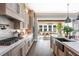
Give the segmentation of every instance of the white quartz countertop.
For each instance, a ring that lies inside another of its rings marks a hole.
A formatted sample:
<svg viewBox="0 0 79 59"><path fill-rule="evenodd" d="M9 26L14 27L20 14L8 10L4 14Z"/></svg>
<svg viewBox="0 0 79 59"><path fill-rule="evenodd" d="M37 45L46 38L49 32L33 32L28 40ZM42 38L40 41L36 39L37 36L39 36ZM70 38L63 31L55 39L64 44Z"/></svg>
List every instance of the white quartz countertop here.
<svg viewBox="0 0 79 59"><path fill-rule="evenodd" d="M63 42L64 45L72 51L79 55L79 41L75 41L77 42Z"/></svg>
<svg viewBox="0 0 79 59"><path fill-rule="evenodd" d="M34 34L31 34L27 36L25 35L23 39L21 39L13 44L8 46L0 46L0 56L3 55L12 49L20 44L24 41L29 39L31 35L32 36Z"/></svg>

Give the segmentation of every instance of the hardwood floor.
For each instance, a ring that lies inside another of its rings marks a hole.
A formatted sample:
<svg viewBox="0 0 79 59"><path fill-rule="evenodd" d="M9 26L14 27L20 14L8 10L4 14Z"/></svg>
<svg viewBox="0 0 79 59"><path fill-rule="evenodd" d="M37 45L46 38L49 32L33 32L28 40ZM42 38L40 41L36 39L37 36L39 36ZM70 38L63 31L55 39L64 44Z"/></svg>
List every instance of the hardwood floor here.
<svg viewBox="0 0 79 59"><path fill-rule="evenodd" d="M42 37L40 37L37 42L36 41L27 55L28 56L52 56L53 55L52 50L50 47L50 40L48 38L46 39Z"/></svg>

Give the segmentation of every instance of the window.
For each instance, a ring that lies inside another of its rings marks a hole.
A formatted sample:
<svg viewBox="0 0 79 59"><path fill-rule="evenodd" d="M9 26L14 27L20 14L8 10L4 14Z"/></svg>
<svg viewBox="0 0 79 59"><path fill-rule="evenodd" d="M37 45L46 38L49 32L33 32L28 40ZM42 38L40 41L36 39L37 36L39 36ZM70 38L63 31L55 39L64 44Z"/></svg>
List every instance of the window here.
<svg viewBox="0 0 79 59"><path fill-rule="evenodd" d="M49 31L52 31L52 25L49 25Z"/></svg>
<svg viewBox="0 0 79 59"><path fill-rule="evenodd" d="M42 25L39 25L39 31L43 32L42 31Z"/></svg>
<svg viewBox="0 0 79 59"><path fill-rule="evenodd" d="M56 32L56 25L53 25L53 31Z"/></svg>
<svg viewBox="0 0 79 59"><path fill-rule="evenodd" d="M47 25L44 25L44 31L47 31Z"/></svg>

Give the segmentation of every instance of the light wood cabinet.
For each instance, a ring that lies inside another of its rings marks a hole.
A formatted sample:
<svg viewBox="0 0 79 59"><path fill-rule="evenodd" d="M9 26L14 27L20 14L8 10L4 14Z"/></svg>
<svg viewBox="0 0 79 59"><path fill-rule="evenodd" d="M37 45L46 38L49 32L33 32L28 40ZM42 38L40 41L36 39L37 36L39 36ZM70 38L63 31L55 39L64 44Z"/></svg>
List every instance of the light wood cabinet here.
<svg viewBox="0 0 79 59"><path fill-rule="evenodd" d="M27 46L25 41L22 43L24 43L22 47L22 56L25 56L26 54L26 48L25 50L26 46Z"/></svg>
<svg viewBox="0 0 79 59"><path fill-rule="evenodd" d="M27 46L26 48L27 44L24 43L26 42L23 42L8 52L3 55L4 56L25 56L26 54Z"/></svg>
<svg viewBox="0 0 79 59"><path fill-rule="evenodd" d="M12 50L12 56L22 56L22 48L18 47Z"/></svg>
<svg viewBox="0 0 79 59"><path fill-rule="evenodd" d="M64 52L59 49L55 43L54 47L54 51L53 49L54 55L59 56L64 56Z"/></svg>
<svg viewBox="0 0 79 59"><path fill-rule="evenodd" d="M26 41L25 49L25 53L27 56L28 50L28 46L29 48L28 41Z"/></svg>
<svg viewBox="0 0 79 59"><path fill-rule="evenodd" d="M8 52L1 56L10 56L11 55L11 51Z"/></svg>
<svg viewBox="0 0 79 59"><path fill-rule="evenodd" d="M25 56L27 55L28 49L28 41L23 42L25 43L22 49L22 55Z"/></svg>
<svg viewBox="0 0 79 59"><path fill-rule="evenodd" d="M59 53L56 55L60 56L64 56L64 52L59 49L58 50L57 52Z"/></svg>
<svg viewBox="0 0 79 59"><path fill-rule="evenodd" d="M54 48L53 52L54 54L55 55L59 54L57 52L57 47L55 43Z"/></svg>
<svg viewBox="0 0 79 59"><path fill-rule="evenodd" d="M19 45L14 48L3 55L4 56L22 56L22 45L21 44Z"/></svg>
<svg viewBox="0 0 79 59"><path fill-rule="evenodd" d="M21 45L19 45L17 46L3 55L4 56L22 56L22 49Z"/></svg>
<svg viewBox="0 0 79 59"><path fill-rule="evenodd" d="M11 51L11 56L22 56L22 51L23 53L22 49L24 45L23 41L22 43L17 46L13 49Z"/></svg>
<svg viewBox="0 0 79 59"><path fill-rule="evenodd" d="M56 56L79 56L79 55L75 53L75 52L68 48L64 46L64 52L59 49L56 45L55 43L54 47L54 51L53 51Z"/></svg>
<svg viewBox="0 0 79 59"><path fill-rule="evenodd" d="M21 55L26 56L27 55L30 49L33 44L33 42L34 42L32 38L28 38L31 40L27 40L23 43L25 43L22 49L22 53L24 54Z"/></svg>
<svg viewBox="0 0 79 59"><path fill-rule="evenodd" d="M32 37L28 39L26 39L19 44L9 51L2 56L26 56L30 49L33 44L34 41L33 41Z"/></svg>
<svg viewBox="0 0 79 59"><path fill-rule="evenodd" d="M79 56L74 52L69 49L70 48L65 47L64 54L65 52L65 56Z"/></svg>

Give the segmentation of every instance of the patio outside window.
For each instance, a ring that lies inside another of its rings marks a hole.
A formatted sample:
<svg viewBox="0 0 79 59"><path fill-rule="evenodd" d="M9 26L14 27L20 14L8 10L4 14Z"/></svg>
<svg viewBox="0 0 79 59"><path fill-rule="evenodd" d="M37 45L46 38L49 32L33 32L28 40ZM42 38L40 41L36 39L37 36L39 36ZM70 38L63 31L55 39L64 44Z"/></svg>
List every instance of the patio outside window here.
<svg viewBox="0 0 79 59"><path fill-rule="evenodd" d="M49 25L49 31L52 32L52 25Z"/></svg>
<svg viewBox="0 0 79 59"><path fill-rule="evenodd" d="M47 29L47 25L44 25L44 30L46 33Z"/></svg>
<svg viewBox="0 0 79 59"><path fill-rule="evenodd" d="M42 25L39 25L39 31L42 32Z"/></svg>
<svg viewBox="0 0 79 59"><path fill-rule="evenodd" d="M56 32L56 25L53 25L53 32Z"/></svg>

